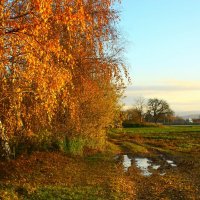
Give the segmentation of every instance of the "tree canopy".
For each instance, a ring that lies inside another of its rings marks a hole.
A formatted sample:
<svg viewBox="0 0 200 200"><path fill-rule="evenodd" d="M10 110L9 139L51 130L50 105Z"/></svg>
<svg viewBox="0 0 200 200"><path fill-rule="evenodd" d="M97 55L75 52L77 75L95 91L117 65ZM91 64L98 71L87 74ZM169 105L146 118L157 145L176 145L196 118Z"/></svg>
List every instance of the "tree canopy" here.
<svg viewBox="0 0 200 200"><path fill-rule="evenodd" d="M173 112L170 107L168 103L165 100L154 98L148 100L148 109L147 114L151 116L152 117L154 122L157 123L159 119L160 119L164 116L168 115L172 115L173 113Z"/></svg>
<svg viewBox="0 0 200 200"><path fill-rule="evenodd" d="M127 70L119 56L120 52L117 43L118 35L115 24L119 17L112 5L117 1L109 0L25 0L4 0L0 2L0 117L7 134L11 138L13 135L38 133L42 129L63 129L71 134L77 133L89 135L94 127L103 129L111 123L115 111L117 107L117 102L123 87L123 74L127 75ZM90 129L90 123L93 128Z"/></svg>

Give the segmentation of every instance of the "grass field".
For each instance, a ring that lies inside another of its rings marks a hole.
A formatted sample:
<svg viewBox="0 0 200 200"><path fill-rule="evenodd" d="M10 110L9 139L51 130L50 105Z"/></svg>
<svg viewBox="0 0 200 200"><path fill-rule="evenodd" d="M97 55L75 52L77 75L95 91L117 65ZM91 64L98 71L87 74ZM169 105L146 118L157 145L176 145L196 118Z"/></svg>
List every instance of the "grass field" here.
<svg viewBox="0 0 200 200"><path fill-rule="evenodd" d="M124 146L124 144L128 142L133 144L134 145L139 145L145 147L150 150L158 149L162 151L168 151L173 150L175 154L179 152L185 152L192 153L199 152L200 146L200 126L165 126L161 127L135 128L113 129L109 134L111 142L116 143L116 142L120 144L120 146Z"/></svg>
<svg viewBox="0 0 200 200"><path fill-rule="evenodd" d="M165 200L200 199L200 126L174 127L167 126L165 127L131 128L123 129L114 129L109 132L106 152L99 153L95 155L82 158L80 157L73 157L56 152L35 152L30 155L22 155L16 159L6 163L0 161L0 199L36 199L40 200L51 199L74 199L105 200L109 199L118 200L146 199ZM157 170L153 169L149 169L153 174L150 176L144 176L136 165L134 159L137 158L146 158L160 166ZM131 164L126 171L124 170L123 161L123 155L127 155L132 159ZM175 164L175 167L171 167L166 161L172 160Z"/></svg>

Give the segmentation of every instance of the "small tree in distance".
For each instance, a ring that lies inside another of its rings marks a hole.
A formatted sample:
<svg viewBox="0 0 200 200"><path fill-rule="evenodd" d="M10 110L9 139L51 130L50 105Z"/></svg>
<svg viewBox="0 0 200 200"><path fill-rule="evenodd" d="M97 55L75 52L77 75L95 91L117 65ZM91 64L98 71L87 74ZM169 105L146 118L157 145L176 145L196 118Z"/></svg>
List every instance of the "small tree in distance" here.
<svg viewBox="0 0 200 200"><path fill-rule="evenodd" d="M164 117L173 115L174 113L167 102L165 100L154 98L152 98L148 100L147 107L148 105L147 117L148 119L153 120L154 123L156 123L161 119Z"/></svg>
<svg viewBox="0 0 200 200"><path fill-rule="evenodd" d="M139 122L142 123L144 122L144 117L146 113L146 109L147 107L145 98L141 97L140 97L135 100L134 109L136 116L137 117Z"/></svg>
<svg viewBox="0 0 200 200"><path fill-rule="evenodd" d="M140 124L144 123L145 119L145 116L147 108L147 103L146 99L142 97L138 97L135 101L132 107L133 108L128 109L126 112L126 117L127 119L125 120L131 121L135 123Z"/></svg>

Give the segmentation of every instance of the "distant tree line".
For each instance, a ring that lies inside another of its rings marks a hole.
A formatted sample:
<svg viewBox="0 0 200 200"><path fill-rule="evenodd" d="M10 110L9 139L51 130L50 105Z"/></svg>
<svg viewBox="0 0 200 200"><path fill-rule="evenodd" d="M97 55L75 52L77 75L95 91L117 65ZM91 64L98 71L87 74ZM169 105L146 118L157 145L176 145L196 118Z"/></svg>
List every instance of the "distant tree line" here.
<svg viewBox="0 0 200 200"><path fill-rule="evenodd" d="M154 98L146 99L142 97L138 97L140 98L135 99L134 103L131 108L121 112L120 116L120 120L118 120L117 127L119 127L120 122L124 127L141 126L145 125L146 126L152 125L153 126L158 124L173 125L188 125L192 124L195 125L199 125L200 123L200 117L198 118L184 117L186 118L179 116L175 115L175 113L170 107L169 103L166 101L162 99Z"/></svg>
<svg viewBox="0 0 200 200"><path fill-rule="evenodd" d="M129 109L124 112L124 116L125 120L123 121L128 121L136 124L153 123L157 124L158 123L170 123L172 120L174 116L174 111L171 109L169 104L164 100L163 99L151 98L147 100L141 97L137 99L136 98L134 105Z"/></svg>

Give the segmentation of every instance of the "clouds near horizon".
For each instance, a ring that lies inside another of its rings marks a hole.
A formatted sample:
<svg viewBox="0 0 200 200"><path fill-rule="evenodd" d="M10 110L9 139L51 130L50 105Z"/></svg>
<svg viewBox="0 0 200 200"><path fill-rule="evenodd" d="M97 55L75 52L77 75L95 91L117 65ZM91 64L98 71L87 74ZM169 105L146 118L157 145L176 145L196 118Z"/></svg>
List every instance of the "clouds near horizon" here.
<svg viewBox="0 0 200 200"><path fill-rule="evenodd" d="M123 101L125 103L126 109L134 104L134 100L138 98L139 97L143 97L147 99L152 98L157 98L166 100L170 105L175 112L186 111L195 111L199 110L200 112L200 82L196 81L182 81L173 80L169 81L165 81L155 84L145 84L128 86L126 90L125 95L126 96Z"/></svg>

